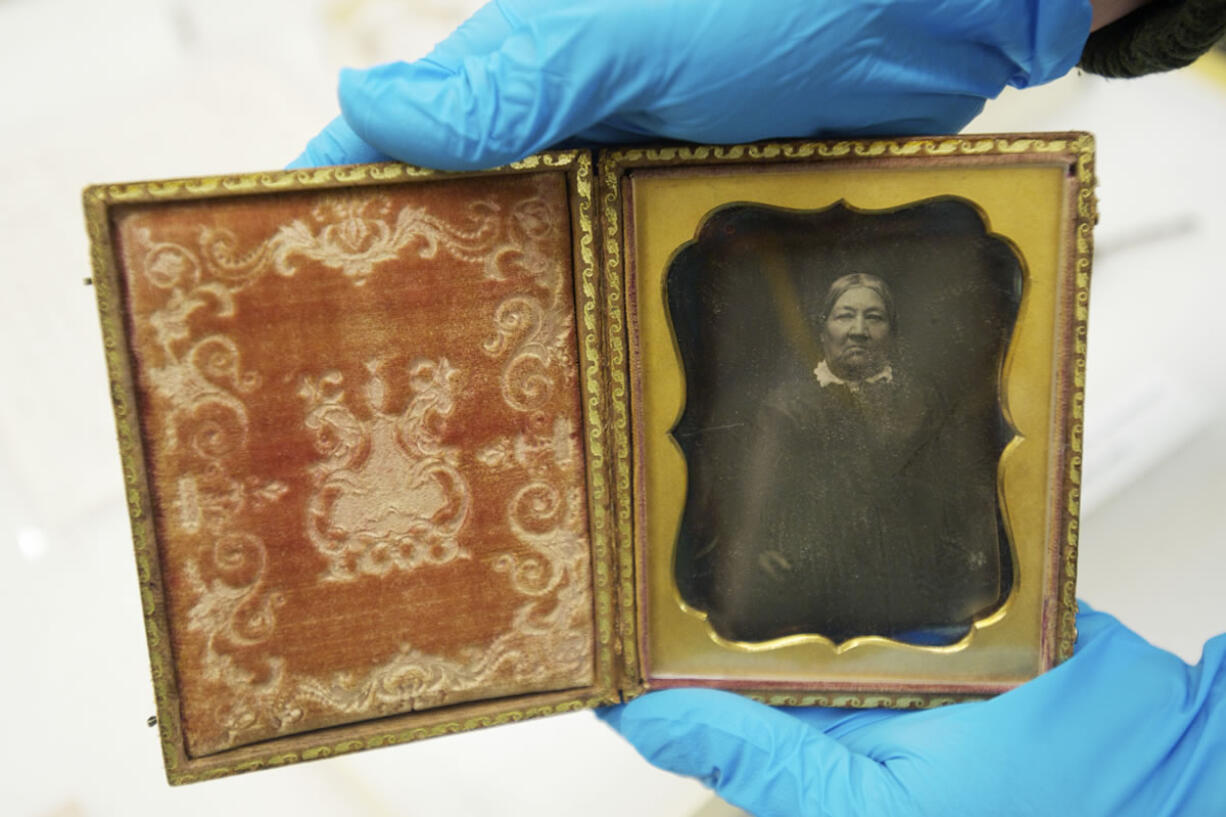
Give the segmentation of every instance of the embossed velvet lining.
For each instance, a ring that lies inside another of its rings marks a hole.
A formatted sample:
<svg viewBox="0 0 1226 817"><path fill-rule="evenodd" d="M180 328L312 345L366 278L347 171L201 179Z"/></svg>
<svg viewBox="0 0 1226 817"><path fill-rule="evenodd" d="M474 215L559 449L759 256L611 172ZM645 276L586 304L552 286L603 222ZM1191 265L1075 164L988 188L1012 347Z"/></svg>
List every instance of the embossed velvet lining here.
<svg viewBox="0 0 1226 817"><path fill-rule="evenodd" d="M592 681L591 581L566 190L563 174L533 174L318 193L130 207L116 217L136 375L186 741L193 756L272 737L448 703L584 685Z"/></svg>

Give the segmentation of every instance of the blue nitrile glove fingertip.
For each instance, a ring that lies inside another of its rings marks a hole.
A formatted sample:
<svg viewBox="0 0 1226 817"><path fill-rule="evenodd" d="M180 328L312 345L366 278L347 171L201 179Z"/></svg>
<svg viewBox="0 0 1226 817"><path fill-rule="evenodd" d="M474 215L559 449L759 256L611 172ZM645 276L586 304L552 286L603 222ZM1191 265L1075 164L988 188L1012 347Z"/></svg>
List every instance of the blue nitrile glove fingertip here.
<svg viewBox="0 0 1226 817"><path fill-rule="evenodd" d="M1079 652L1100 638L1123 626L1113 615L1095 610L1083 602L1078 601L1079 609L1076 621L1077 625L1077 638L1075 646L1075 652Z"/></svg>
<svg viewBox="0 0 1226 817"><path fill-rule="evenodd" d="M497 49L510 32L515 21L506 7L499 2L490 2L480 8L434 48L422 61L432 63L445 70L456 71L466 57L485 54Z"/></svg>
<svg viewBox="0 0 1226 817"><path fill-rule="evenodd" d="M472 83L487 80L480 58L472 58L477 63L467 71L454 73L431 61L390 63L365 70L345 69L341 72L338 93L343 117L363 140L401 161L441 170L469 170L486 168L520 157L498 154L489 147L488 128L478 123L490 114L489 107L497 102L497 92L488 88L475 90Z"/></svg>
<svg viewBox="0 0 1226 817"><path fill-rule="evenodd" d="M1033 35L1026 44L1033 46L1033 54L1024 72L1010 78L1009 84L1015 87L1024 88L1047 83L1064 75L1077 64L1089 34L1092 17L1091 0L1067 0L1059 3L1034 3Z"/></svg>
<svg viewBox="0 0 1226 817"><path fill-rule="evenodd" d="M309 141L302 153L287 165L287 169L297 169L333 165L355 164L369 162L387 161L390 157L374 148L361 139L349 126L342 117L336 117Z"/></svg>
<svg viewBox="0 0 1226 817"><path fill-rule="evenodd" d="M616 708L618 712L610 714L604 719L646 757L667 770L687 775L704 777L708 775L712 756L699 761L692 750L703 744L704 754L724 754L719 733L712 734L712 728L727 724L729 728L734 728L738 718L732 715L742 703L758 706L732 693L702 689L677 689L648 693ZM702 740L694 740L701 732Z"/></svg>
<svg viewBox="0 0 1226 817"><path fill-rule="evenodd" d="M601 706L594 709L595 716L616 731L621 732L620 723L625 704L616 704L615 705Z"/></svg>
<svg viewBox="0 0 1226 817"><path fill-rule="evenodd" d="M887 779L878 763L851 752L843 745L785 712L730 692L706 689L679 689L648 693L624 705L610 723L648 760L661 769L699 779L729 801L764 817L807 814L844 813L866 802L890 802L897 796L895 782Z"/></svg>
<svg viewBox="0 0 1226 817"><path fill-rule="evenodd" d="M391 149L385 142L378 143L380 118L400 117L406 102L399 98L401 92L407 96L413 89L412 84L401 79L395 66L405 66L404 62L376 66L368 69L342 68L338 76L338 97L343 117L353 131L370 144L380 143L381 149L390 154L402 158L400 150ZM411 136L398 134L397 145L410 140ZM412 130L414 123L411 119L403 125L400 130ZM443 73L444 69L434 65L435 70Z"/></svg>

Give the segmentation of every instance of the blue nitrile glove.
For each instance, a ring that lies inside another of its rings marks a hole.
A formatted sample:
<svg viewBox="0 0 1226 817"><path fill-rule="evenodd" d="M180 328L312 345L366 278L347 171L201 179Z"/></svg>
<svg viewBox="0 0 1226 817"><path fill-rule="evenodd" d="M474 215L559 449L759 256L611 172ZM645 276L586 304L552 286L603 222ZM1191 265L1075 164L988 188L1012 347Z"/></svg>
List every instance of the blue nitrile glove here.
<svg viewBox="0 0 1226 817"><path fill-rule="evenodd" d="M1174 655L1154 647L1112 617L1083 608L1075 657L1046 674L992 700L916 712L878 710L774 709L731 693L709 690L675 690L653 693L599 713L649 760L663 769L700 778L728 801L761 817L948 815L1120 817L1226 816L1226 634L1207 642L1199 665L1191 668Z"/></svg>
<svg viewBox="0 0 1226 817"><path fill-rule="evenodd" d="M1007 85L1026 87L1059 77L1076 64L1090 27L1089 0L497 0L483 7L424 59L341 73L339 93L342 114L318 135L291 167L396 159L440 169L471 169L497 165L560 143L619 143L661 139L729 143L771 138L884 134L905 135L957 132Z"/></svg>

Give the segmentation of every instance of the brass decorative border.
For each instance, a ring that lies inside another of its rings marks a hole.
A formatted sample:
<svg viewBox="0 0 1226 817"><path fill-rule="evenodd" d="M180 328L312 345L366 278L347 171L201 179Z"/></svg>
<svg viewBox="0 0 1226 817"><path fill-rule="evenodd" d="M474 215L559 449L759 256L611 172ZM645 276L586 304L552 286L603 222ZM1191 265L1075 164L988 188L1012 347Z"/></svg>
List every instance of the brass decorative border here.
<svg viewBox="0 0 1226 817"><path fill-rule="evenodd" d="M164 600L164 588L158 556L145 458L122 304L121 283L111 238L108 208L110 201L106 191L92 186L83 192L85 214L90 238L93 277L105 354L110 380L110 396L116 420L116 429L124 476L124 485L132 530L137 572L154 688L157 721L167 775L174 783L174 772L186 757L181 727L177 685Z"/></svg>
<svg viewBox="0 0 1226 817"><path fill-rule="evenodd" d="M1011 156L1026 154L1046 154L1081 153L1086 149L1093 152L1093 137L1084 133L1053 133L1048 134L974 135L907 139L853 140L814 142L771 142L726 146L689 146L637 147L617 149L606 152L603 159L613 166L628 168L704 162L715 163L725 162L748 163L903 157L954 157L992 155Z"/></svg>
<svg viewBox="0 0 1226 817"><path fill-rule="evenodd" d="M1076 605L1075 591L1089 277L1092 249L1091 230L1097 219L1094 194L1093 135L1074 132L812 142L769 142L745 145L634 147L609 150L600 157L606 260L610 313L624 322L626 306L612 291L630 298L623 257L632 226L626 224L624 176L636 168L788 164L861 159L926 159L931 165L967 157L1047 163L1066 160L1075 179L1073 245L1065 248L1065 260L1060 263L1057 302L1060 337L1056 342L1057 368L1052 423L1056 436L1058 466L1048 472L1060 475L1058 484L1048 485L1057 514L1047 546L1051 553L1039 646L1041 670L1048 669L1071 656L1076 639ZM908 690L860 690L844 693L837 690L787 689L787 684L713 683L690 681L685 684L734 688L752 698L775 705L923 708L979 698L1004 690L993 685L950 684L947 690L933 691L917 686ZM637 497L618 517L618 541L635 547L634 511L645 499ZM637 465L629 448L618 451L615 464L618 475L634 473ZM630 396L623 390L613 397L613 416L633 415ZM641 614L643 584L623 573L622 582L630 585ZM640 630L634 647L642 660L647 660L648 645ZM675 685L644 680L639 689ZM625 342L623 333L610 335L611 345ZM627 637L636 628L625 624Z"/></svg>
<svg viewBox="0 0 1226 817"><path fill-rule="evenodd" d="M315 737L310 743L292 748L280 746L280 740L201 759L190 760L173 768L167 765L167 777L172 786L200 782L240 773L278 767L431 738L591 708L616 702L616 698L606 695L589 696L580 699L560 700L555 693L547 702L476 714L459 718L450 713L445 715L451 720L430 722L426 725L398 728L380 721L377 733L366 736L341 737L341 733L357 731L353 726L337 727L318 733L309 733L301 737ZM407 715L392 719L398 721L411 717ZM410 713L419 716L423 713Z"/></svg>
<svg viewBox="0 0 1226 817"><path fill-rule="evenodd" d="M90 186L82 192L98 307L132 531L164 762L169 783L176 785L410 741L617 702L618 694L614 563L611 551L612 519L608 509L608 459L604 442L605 346L600 310L603 298L596 254L591 154L581 151L552 151L483 172L443 172L394 163L321 168ZM561 692L534 693L496 701L462 704L303 733L193 759L186 753L148 476L123 303L123 286L112 239L111 208L128 205L392 184L553 170L566 172L576 226L572 238L581 395L586 421L585 450L593 558L596 684Z"/></svg>
<svg viewBox="0 0 1226 817"><path fill-rule="evenodd" d="M848 708L926 709L974 700L978 700L980 696L916 695L882 694L868 692L855 694L804 694L752 693L747 697L774 706L806 706Z"/></svg>
<svg viewBox="0 0 1226 817"><path fill-rule="evenodd" d="M187 200L261 193L287 192L370 185L527 172L575 167L582 151L551 151L533 155L509 164L481 171L441 171L393 162L246 173L234 175L195 177L89 186L83 193L87 201L95 199L106 205L142 203L170 200Z"/></svg>
<svg viewBox="0 0 1226 817"><path fill-rule="evenodd" d="M1076 161L1076 210L1071 329L1072 354L1070 364L1072 376L1065 381L1064 407L1068 421L1064 486L1065 502L1061 519L1063 536L1060 552L1059 583L1059 626L1056 664L1072 656L1077 638L1077 605L1075 591L1079 529L1079 519L1088 324L1088 304L1093 243L1092 230L1098 220L1094 166L1095 143L1092 134L1082 133L1068 146Z"/></svg>
<svg viewBox="0 0 1226 817"><path fill-rule="evenodd" d="M599 197L601 204L608 353L611 388L609 394L615 487L616 541L619 571L618 613L621 626L620 647L625 687L623 694L628 698L638 694L641 685L634 538L633 532L634 518L630 421L630 398L625 316L622 209L623 204L618 175L618 155L616 151L603 153L598 164L600 180Z"/></svg>
<svg viewBox="0 0 1226 817"><path fill-rule="evenodd" d="M603 321L600 314L601 288L595 245L596 229L593 221L594 185L591 154L578 153L575 160L574 190L578 229L577 241L572 241L576 248L576 278L579 284L575 288L577 324L581 323L580 360L585 379L583 392L587 434L586 456L588 473L590 528L592 532L595 617L597 633L597 677L601 687L615 690L618 685L615 670L614 643L616 624L614 608L616 589L611 549L613 542L613 522L608 482L609 462L605 437L604 396L607 392L607 377L602 339Z"/></svg>

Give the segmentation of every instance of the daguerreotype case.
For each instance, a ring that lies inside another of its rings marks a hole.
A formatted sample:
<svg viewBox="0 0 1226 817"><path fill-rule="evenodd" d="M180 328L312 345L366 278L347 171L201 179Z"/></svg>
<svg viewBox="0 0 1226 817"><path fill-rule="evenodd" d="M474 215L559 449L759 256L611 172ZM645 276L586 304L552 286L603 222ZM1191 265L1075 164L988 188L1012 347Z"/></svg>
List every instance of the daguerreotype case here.
<svg viewBox="0 0 1226 817"><path fill-rule="evenodd" d="M90 187L85 199L168 777L175 784L597 705L668 686L731 688L773 704L922 707L997 694L1044 671L1071 654L1090 240L1094 217L1092 138L1081 133L549 152L490 172L449 174L390 164Z"/></svg>

